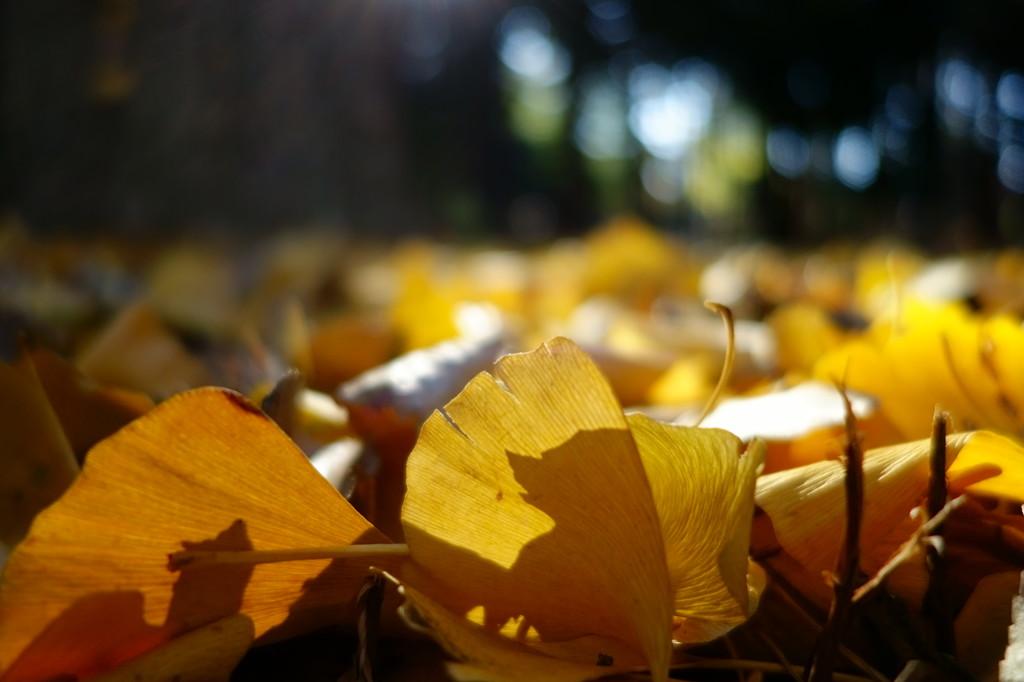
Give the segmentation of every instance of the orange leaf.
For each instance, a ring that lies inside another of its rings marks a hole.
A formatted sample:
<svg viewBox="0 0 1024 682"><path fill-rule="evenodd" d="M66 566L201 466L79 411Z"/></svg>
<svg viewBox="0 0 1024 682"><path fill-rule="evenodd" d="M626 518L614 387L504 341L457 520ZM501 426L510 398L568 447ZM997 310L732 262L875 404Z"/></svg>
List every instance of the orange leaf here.
<svg viewBox="0 0 1024 682"><path fill-rule="evenodd" d="M137 591L95 592L76 601L42 632L3 675L3 682L29 682L36 680L53 679L63 675L73 675L80 678L90 677L133 658L167 641L173 634L169 628L150 625L143 618L143 595Z"/></svg>
<svg viewBox="0 0 1024 682"><path fill-rule="evenodd" d="M155 650L151 651L91 680L91 682L215 682L219 680L228 681L233 670L249 648L253 639L253 628L251 619L241 614L235 614L192 631Z"/></svg>
<svg viewBox="0 0 1024 682"><path fill-rule="evenodd" d="M238 394L208 387L172 398L93 448L80 477L61 499L38 516L25 541L11 555L0 589L0 670L7 668L32 641L83 598L99 592L138 592L144 596L144 621L178 634L240 611L253 619L256 637L267 642L351 618L351 600L367 573L367 560L349 559L286 562L252 566L205 564L172 573L167 566L167 554L183 549L269 549L388 542L386 538L357 513L314 469L303 454L270 419ZM395 559L374 560L382 568L397 565Z"/></svg>

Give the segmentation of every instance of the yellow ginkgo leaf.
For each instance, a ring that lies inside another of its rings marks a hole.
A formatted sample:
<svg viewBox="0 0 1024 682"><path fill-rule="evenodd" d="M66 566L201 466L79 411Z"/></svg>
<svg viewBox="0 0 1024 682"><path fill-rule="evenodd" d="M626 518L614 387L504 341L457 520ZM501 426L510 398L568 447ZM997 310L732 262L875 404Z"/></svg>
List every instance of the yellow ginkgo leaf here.
<svg viewBox="0 0 1024 682"><path fill-rule="evenodd" d="M594 638L583 638L598 654L592 661L576 660L570 656L554 656L511 638L495 637L482 626L469 623L422 592L404 584L399 590L409 601L400 610L411 625L436 638L459 662L448 666L449 674L457 680L477 682L510 682L528 680L532 682L580 682L625 670L629 667L621 665L624 659L637 663L634 656L627 658L631 652L617 658L611 646L622 648L622 643Z"/></svg>
<svg viewBox="0 0 1024 682"><path fill-rule="evenodd" d="M997 386L999 394L999 401L1004 409L1018 416L1019 420L1024 418L1024 358L1024 354L1018 352L1024 343L1024 326L1020 318L1007 315L999 315L986 320L982 327L979 354L985 369ZM1017 421L1018 428L1022 422Z"/></svg>
<svg viewBox="0 0 1024 682"><path fill-rule="evenodd" d="M141 619L142 596L137 592L103 593L81 601L75 619L58 619L2 676L3 682L36 682L40 680L64 679L76 674L81 679L99 680L103 682L136 682L164 680L168 682L211 682L228 679L231 671L252 644L254 627L250 618L237 613L191 631L168 642L170 632L166 629L146 625Z"/></svg>
<svg viewBox="0 0 1024 682"><path fill-rule="evenodd" d="M618 216L590 234L585 241L587 269L586 281L590 294L611 294L619 296L632 307L646 309L654 298L673 280L682 281L687 276L693 281L696 276L693 270L682 267L686 262L682 247L668 239L648 224L632 216ZM696 289L695 282L690 281L690 294Z"/></svg>
<svg viewBox="0 0 1024 682"><path fill-rule="evenodd" d="M8 561L0 588L0 671L8 668L36 638L62 624L77 631L87 644L93 636L94 624L74 619L87 600L108 599L119 604L123 594L139 601L138 615L123 618L127 634L118 644L119 650L146 649L139 641L157 642L241 611L253 620L255 636L265 642L352 618L352 599L367 573L367 560L341 559L246 565L195 565L174 573L168 566L168 554L184 549L215 550L273 549L388 542L386 538L357 513L309 463L303 454L268 417L236 393L220 389L199 389L168 400L93 448L78 479L57 502L42 512ZM385 556L374 564L394 570L398 562Z"/></svg>
<svg viewBox="0 0 1024 682"><path fill-rule="evenodd" d="M782 548L813 574L834 571L845 521L845 466L837 460L827 460L764 476L758 480L755 501L770 519L776 537ZM927 492L931 441L927 439L871 450L865 453L863 463L864 499L861 529L862 563L867 571L877 570L889 556L910 534L914 526L909 514L924 498ZM971 440L973 433L961 433L947 437L947 467Z"/></svg>
<svg viewBox="0 0 1024 682"><path fill-rule="evenodd" d="M376 527L392 538L400 541L403 533L399 516L405 489L405 461L417 437L419 426L433 411L446 403L476 374L492 365L505 341L499 336L452 338L451 339L406 353L388 363L367 371L339 387L335 394L336 400L348 410L350 424L359 437L374 449L380 460L380 468L373 482L370 500L362 506ZM357 493L353 500L359 505L361 496Z"/></svg>
<svg viewBox="0 0 1024 682"><path fill-rule="evenodd" d="M426 620L435 623L431 632L462 661L490 670L483 679L532 680L532 663L502 672L487 661L507 661L510 639L536 656L587 666L586 678L639 666L649 668L656 679L666 679L675 612L690 618L738 622L746 608L746 546L753 478L746 469L756 470L757 455L741 462L738 440L723 432L704 432L654 424L641 418L628 423L603 376L584 352L568 340L558 338L529 353L507 356L496 364L492 374L479 374L451 403L428 419L409 461L403 520L411 558L400 573L411 605ZM687 495L703 485L711 492L702 501L678 502L673 495ZM578 666L570 666L558 680L584 679ZM719 490L730 467L736 475L729 492ZM710 606L712 592L725 597L727 604ZM695 595L687 594L683 581L692 579ZM684 485L678 477L689 474L697 479ZM689 557L680 543L694 543Z"/></svg>
<svg viewBox="0 0 1024 682"><path fill-rule="evenodd" d="M650 483L661 526L675 599L675 616L680 620L675 629L675 640L690 643L706 641L716 638L747 619L756 607L758 594L748 586L748 556L755 481L764 462L765 443L754 438L748 451L742 455L743 444L738 437L724 430L677 426L658 422L639 414L631 414L627 419ZM751 563L754 572L761 570Z"/></svg>
<svg viewBox="0 0 1024 682"><path fill-rule="evenodd" d="M521 255L513 252L483 251L472 253L458 253L452 249L417 243L404 246L394 256L396 296L390 307L392 323L407 350L425 348L455 337L488 335L502 326L500 318L506 315L517 317L523 314L525 288L530 279L528 261Z"/></svg>
<svg viewBox="0 0 1024 682"><path fill-rule="evenodd" d="M906 301L898 320L879 320L863 337L849 342L822 357L815 366L814 375L826 381L841 381L848 387L878 396L882 413L907 439L926 438L936 404L952 415L955 424L964 429L984 428L1017 431L1024 425L1021 411L1024 407L1018 386L1024 378L1024 367L1016 357L1024 339L1024 331L1019 320L1014 324L1002 317L983 321L962 307L954 305L936 306Z"/></svg>
<svg viewBox="0 0 1024 682"><path fill-rule="evenodd" d="M780 369L785 372L794 371L802 372L809 370L821 355L840 344L844 335L842 331L823 308L809 303L792 303L780 306L767 317L766 322L775 334L778 352L777 362Z"/></svg>
<svg viewBox="0 0 1024 682"><path fill-rule="evenodd" d="M991 432L974 432L967 447L962 450L946 472L950 478L957 478L972 470L998 468L999 473L986 476L966 487L967 492L977 495L986 495L1016 502L1024 502L1024 447L1018 442Z"/></svg>

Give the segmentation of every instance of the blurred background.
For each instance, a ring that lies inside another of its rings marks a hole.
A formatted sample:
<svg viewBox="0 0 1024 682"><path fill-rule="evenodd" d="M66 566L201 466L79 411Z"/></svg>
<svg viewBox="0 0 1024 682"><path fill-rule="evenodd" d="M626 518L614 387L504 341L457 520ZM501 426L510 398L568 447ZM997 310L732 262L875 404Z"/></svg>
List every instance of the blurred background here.
<svg viewBox="0 0 1024 682"><path fill-rule="evenodd" d="M761 239L810 246L835 238L895 236L938 252L1024 243L1024 3L1008 0L969 2L836 0L824 2L729 0L713 3L612 0L518 2L494 0L3 0L0 129L0 211L35 235L101 233L125 237L186 233L264 234L311 223L382 240L413 234L463 242L488 239L526 245L584 231L612 214L634 213L680 236L720 243Z"/></svg>

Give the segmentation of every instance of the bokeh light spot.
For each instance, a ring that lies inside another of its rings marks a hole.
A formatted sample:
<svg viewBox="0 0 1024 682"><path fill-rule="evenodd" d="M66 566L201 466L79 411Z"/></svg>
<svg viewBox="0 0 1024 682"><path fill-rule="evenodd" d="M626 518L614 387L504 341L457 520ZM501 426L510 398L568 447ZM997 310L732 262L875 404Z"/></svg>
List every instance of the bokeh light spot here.
<svg viewBox="0 0 1024 682"><path fill-rule="evenodd" d="M811 148L807 138L794 128L789 126L782 126L770 130L766 138L766 153L770 167L781 176L792 179L803 175L808 169L811 159Z"/></svg>
<svg viewBox="0 0 1024 682"><path fill-rule="evenodd" d="M1018 145L1008 145L1000 152L997 168L997 172L1000 182L1008 189L1019 194L1024 194L1024 146Z"/></svg>
<svg viewBox="0 0 1024 682"><path fill-rule="evenodd" d="M573 140L580 152L593 159L619 159L628 157L630 153L630 141L625 123L626 107L624 93L605 76L594 74L582 82L579 111L573 131Z"/></svg>
<svg viewBox="0 0 1024 682"><path fill-rule="evenodd" d="M543 13L533 7L520 7L511 10L507 13L499 28L499 39L498 53L503 64L515 74L538 85L550 85L565 81L570 71L571 61L567 50L552 37L550 23Z"/></svg>
<svg viewBox="0 0 1024 682"><path fill-rule="evenodd" d="M903 129L912 129L918 127L924 120L924 104L921 97L913 87L905 83L899 83L890 87L887 92L884 107L885 115L893 125Z"/></svg>
<svg viewBox="0 0 1024 682"><path fill-rule="evenodd" d="M947 131L960 136L966 135L974 129L975 118L987 97L985 81L983 75L971 64L962 58L948 58L940 64L936 72L935 86L939 118Z"/></svg>
<svg viewBox="0 0 1024 682"><path fill-rule="evenodd" d="M1019 120L1024 120L1024 77L1018 72L1008 70L1002 74L996 88L996 101L1000 111L1006 115Z"/></svg>
<svg viewBox="0 0 1024 682"><path fill-rule="evenodd" d="M629 113L629 127L637 139L651 155L664 159L680 159L702 135L711 121L713 102L711 94L700 79L685 77L677 79L666 69L660 65L648 64L635 69L630 78L630 90L633 100Z"/></svg>
<svg viewBox="0 0 1024 682"><path fill-rule="evenodd" d="M843 185L855 190L864 190L876 181L880 165L879 152L869 132L863 128L852 126L843 130L836 139L833 157L835 175Z"/></svg>

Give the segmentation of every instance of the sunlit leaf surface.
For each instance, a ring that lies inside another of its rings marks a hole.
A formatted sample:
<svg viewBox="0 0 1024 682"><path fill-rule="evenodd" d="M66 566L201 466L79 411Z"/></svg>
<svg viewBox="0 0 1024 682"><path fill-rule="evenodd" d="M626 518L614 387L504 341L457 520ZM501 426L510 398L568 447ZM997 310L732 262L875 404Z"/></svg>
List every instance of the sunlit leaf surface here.
<svg viewBox="0 0 1024 682"><path fill-rule="evenodd" d="M674 614L696 625L680 630L699 641L704 621L732 627L749 615L746 550L753 480L760 462L758 453L741 456L739 440L727 433L671 427L639 417L626 420L607 385L587 356L568 340L556 338L532 353L504 357L490 374L479 374L454 401L428 419L410 461L403 520L412 560L401 573L412 607L418 609L417 594L430 594L435 601L423 604L426 619L445 624L435 635L463 661L485 668L506 655L509 637L537 652L582 664L611 661L614 666L646 665L658 679L665 675ZM493 679L530 679L526 672ZM578 679L579 669L565 670L566 679Z"/></svg>

